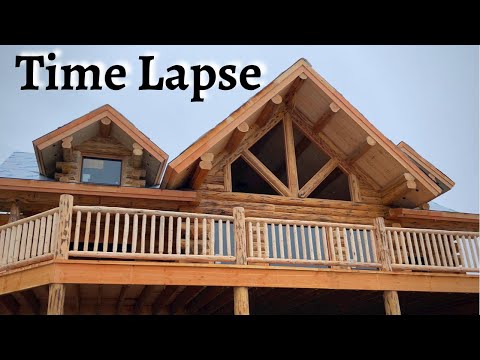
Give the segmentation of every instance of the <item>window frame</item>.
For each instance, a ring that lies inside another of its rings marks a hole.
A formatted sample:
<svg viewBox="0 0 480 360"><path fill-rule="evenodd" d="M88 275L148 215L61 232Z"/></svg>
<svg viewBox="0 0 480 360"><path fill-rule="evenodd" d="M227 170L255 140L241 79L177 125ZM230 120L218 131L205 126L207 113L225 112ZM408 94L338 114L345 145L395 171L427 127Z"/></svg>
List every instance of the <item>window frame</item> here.
<svg viewBox="0 0 480 360"><path fill-rule="evenodd" d="M80 183L87 184L99 185L108 186L123 186L124 163L124 157L120 156L110 155L101 155L81 152L81 160L80 179ZM120 180L118 185L105 183L83 182L82 180L83 176L84 164L84 159L86 158L96 160L101 160L120 161Z"/></svg>

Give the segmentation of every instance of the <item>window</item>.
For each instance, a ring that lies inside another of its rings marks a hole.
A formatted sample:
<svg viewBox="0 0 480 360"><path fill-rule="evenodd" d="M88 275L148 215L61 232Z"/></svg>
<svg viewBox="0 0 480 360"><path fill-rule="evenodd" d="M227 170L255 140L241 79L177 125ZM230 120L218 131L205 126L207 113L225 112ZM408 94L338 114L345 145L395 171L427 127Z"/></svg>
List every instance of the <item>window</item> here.
<svg viewBox="0 0 480 360"><path fill-rule="evenodd" d="M121 179L121 170L122 164L121 160L102 159L96 158L92 158L84 157L83 160L82 169L81 182L90 183L113 185L120 185Z"/></svg>

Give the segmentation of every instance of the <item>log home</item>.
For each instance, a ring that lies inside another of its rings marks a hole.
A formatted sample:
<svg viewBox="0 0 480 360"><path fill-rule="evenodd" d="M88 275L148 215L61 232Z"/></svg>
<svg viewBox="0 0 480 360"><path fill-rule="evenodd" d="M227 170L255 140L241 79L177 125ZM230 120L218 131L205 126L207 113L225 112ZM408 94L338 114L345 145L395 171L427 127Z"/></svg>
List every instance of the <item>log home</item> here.
<svg viewBox="0 0 480 360"><path fill-rule="evenodd" d="M479 214L429 210L429 202L454 187L454 182L405 143L394 145L302 58L168 164L168 156L116 110L107 104L33 141L34 154L14 153L0 168L0 290L0 314L443 314L474 314L478 312L479 266Z"/></svg>

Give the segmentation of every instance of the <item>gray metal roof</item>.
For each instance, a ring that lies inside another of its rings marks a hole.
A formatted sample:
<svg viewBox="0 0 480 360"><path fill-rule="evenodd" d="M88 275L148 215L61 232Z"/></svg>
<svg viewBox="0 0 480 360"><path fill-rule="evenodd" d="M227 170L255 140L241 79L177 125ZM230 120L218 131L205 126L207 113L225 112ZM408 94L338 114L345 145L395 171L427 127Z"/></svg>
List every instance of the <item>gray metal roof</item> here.
<svg viewBox="0 0 480 360"><path fill-rule="evenodd" d="M54 180L39 174L36 158L34 153L20 152L13 152L0 166L0 178L7 178L26 179L31 180L54 181Z"/></svg>

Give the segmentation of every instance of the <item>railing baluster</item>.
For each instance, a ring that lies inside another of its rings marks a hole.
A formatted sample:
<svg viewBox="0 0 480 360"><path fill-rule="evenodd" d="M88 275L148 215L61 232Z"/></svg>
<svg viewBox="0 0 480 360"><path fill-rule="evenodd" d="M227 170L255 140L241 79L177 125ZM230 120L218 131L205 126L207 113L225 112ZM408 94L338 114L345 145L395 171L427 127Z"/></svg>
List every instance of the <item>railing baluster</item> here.
<svg viewBox="0 0 480 360"><path fill-rule="evenodd" d="M18 260L20 248L20 246L22 231L22 225L17 225L16 228L15 246L14 247L13 262L19 261Z"/></svg>
<svg viewBox="0 0 480 360"><path fill-rule="evenodd" d="M276 237L276 229L275 224L271 224L271 228L272 246L272 258L278 258L277 248Z"/></svg>
<svg viewBox="0 0 480 360"><path fill-rule="evenodd" d="M457 246L456 246L454 238L452 234L449 235L450 247L452 252L452 256L455 266L455 267L459 267L460 265L458 258L458 253Z"/></svg>
<svg viewBox="0 0 480 360"><path fill-rule="evenodd" d="M343 251L341 241L341 239L339 227L337 227L335 228L335 232L337 247L337 253L338 251L340 261L344 261Z"/></svg>
<svg viewBox="0 0 480 360"><path fill-rule="evenodd" d="M422 233L419 233L419 237L421 249L422 250L423 264L425 265L429 265L428 258L425 245L425 241Z"/></svg>
<svg viewBox="0 0 480 360"><path fill-rule="evenodd" d="M307 259L306 238L305 240L305 229L303 225L300 226L300 230L302 245L302 259Z"/></svg>
<svg viewBox="0 0 480 360"><path fill-rule="evenodd" d="M440 249L442 264L444 266L448 266L446 255L444 247L443 240L442 236L439 234L437 234L437 242Z"/></svg>
<svg viewBox="0 0 480 360"><path fill-rule="evenodd" d="M254 253L253 244L254 244L253 239L253 227L252 222L248 222L248 231L249 247L249 251L248 249L249 255L250 257L254 257Z"/></svg>
<svg viewBox="0 0 480 360"><path fill-rule="evenodd" d="M211 255L215 255L215 221L216 220L212 219L210 221L210 251Z"/></svg>
<svg viewBox="0 0 480 360"><path fill-rule="evenodd" d="M456 238L460 253L460 259L463 267L469 268L469 265L466 251L465 250L463 239L465 237L461 236L458 236L457 234Z"/></svg>
<svg viewBox="0 0 480 360"><path fill-rule="evenodd" d="M453 266L452 253L452 252L449 245L448 238L446 234L444 234L443 237L445 250L447 257L448 261L448 265L452 267Z"/></svg>
<svg viewBox="0 0 480 360"><path fill-rule="evenodd" d="M432 249L431 241L428 233L425 233L425 240L428 253L429 263L429 265L433 266L435 265L435 261L433 256Z"/></svg>
<svg viewBox="0 0 480 360"><path fill-rule="evenodd" d="M399 240L397 231L395 231L393 232L395 245L397 253L398 263L399 264L403 264L401 251L400 246L400 242Z"/></svg>
<svg viewBox="0 0 480 360"><path fill-rule="evenodd" d="M146 231L147 215L145 214L143 214L142 219L141 231L140 244L140 253L144 254L145 252L145 244L146 238L145 240L146 235Z"/></svg>
<svg viewBox="0 0 480 360"><path fill-rule="evenodd" d="M150 242L149 251L152 255L154 252L155 242L156 224L156 219L155 215L152 215L151 217L150 238Z"/></svg>
<svg viewBox="0 0 480 360"><path fill-rule="evenodd" d="M435 233L430 233L434 252L436 264L437 266L441 266L442 265L439 254L439 251L436 238Z"/></svg>
<svg viewBox="0 0 480 360"><path fill-rule="evenodd" d="M172 254L173 242L173 217L171 216L169 217L168 232L168 239L167 252L168 254Z"/></svg>
<svg viewBox="0 0 480 360"><path fill-rule="evenodd" d="M330 256L328 246L327 239L327 235L326 230L324 226L321 227L322 235L322 240L323 248L324 260L330 260Z"/></svg>
<svg viewBox="0 0 480 360"><path fill-rule="evenodd" d="M307 227L307 235L309 250L310 260L315 260L314 250L313 243L312 235L311 231L311 227L309 224Z"/></svg>
<svg viewBox="0 0 480 360"><path fill-rule="evenodd" d="M103 252L107 252L108 250L109 237L110 223L110 214L108 211L105 216L105 226L104 230L103 247Z"/></svg>
<svg viewBox="0 0 480 360"><path fill-rule="evenodd" d="M13 256L14 240L16 231L16 227L12 227L7 229L6 237L5 242L4 257L2 265L4 265L10 263L10 261L13 261Z"/></svg>
<svg viewBox="0 0 480 360"><path fill-rule="evenodd" d="M38 246L37 250L37 254L38 256L43 255L44 243L45 238L46 218L44 217L42 217L40 223L40 232Z"/></svg>
<svg viewBox="0 0 480 360"><path fill-rule="evenodd" d="M114 224L114 231L113 246L112 250L115 254L118 250L118 245L119 229L120 213L116 213L115 215Z"/></svg>
<svg viewBox="0 0 480 360"><path fill-rule="evenodd" d="M356 245L355 242L354 233L352 228L350 228L349 231L350 248L351 252L351 258L353 262L358 262L357 251Z"/></svg>
<svg viewBox="0 0 480 360"><path fill-rule="evenodd" d="M218 220L218 230L219 248L219 255L223 255L224 254L223 243L223 225L222 220Z"/></svg>
<svg viewBox="0 0 480 360"><path fill-rule="evenodd" d="M131 253L134 254L136 253L137 246L138 230L138 214L134 214L133 217L132 236L132 240Z"/></svg>
<svg viewBox="0 0 480 360"><path fill-rule="evenodd" d="M328 228L328 233L330 248L331 261L335 261L337 260L337 256L335 250L334 240L333 229L330 225Z"/></svg>
<svg viewBox="0 0 480 360"><path fill-rule="evenodd" d="M261 250L261 236L260 231L261 233L260 227L260 223L258 222L256 222L256 233L257 239L256 237L257 251L257 257L261 258L262 257Z"/></svg>
<svg viewBox="0 0 480 360"><path fill-rule="evenodd" d="M0 265L3 265L3 259L5 243L5 238L7 230L0 230Z"/></svg>
<svg viewBox="0 0 480 360"><path fill-rule="evenodd" d="M352 261L351 260L350 253L350 249L347 232L345 227L343 227L342 230L343 235L344 239L345 247L346 259L344 259L348 262Z"/></svg>
<svg viewBox="0 0 480 360"><path fill-rule="evenodd" d="M473 239L469 236L468 237L467 235L466 240L469 246L471 259L472 268L478 268L478 258L474 243Z"/></svg>
<svg viewBox="0 0 480 360"><path fill-rule="evenodd" d="M101 228L100 229L101 221L101 212L97 212L96 221L95 234L94 243L94 247L93 251L97 252L98 250L100 236Z"/></svg>
<svg viewBox="0 0 480 360"><path fill-rule="evenodd" d="M414 251L413 248L411 239L410 234L407 230L406 235L408 249L409 261L414 265L416 264Z"/></svg>
<svg viewBox="0 0 480 360"><path fill-rule="evenodd" d="M86 224L84 238L83 251L88 251L89 238L90 234L91 215L91 211L87 212Z"/></svg>
<svg viewBox="0 0 480 360"><path fill-rule="evenodd" d="M190 217L186 217L185 222L185 254L188 255L190 254Z"/></svg>
<svg viewBox="0 0 480 360"><path fill-rule="evenodd" d="M295 258L296 259L300 259L299 254L299 247L298 234L297 225L293 225L294 239Z"/></svg>
<svg viewBox="0 0 480 360"><path fill-rule="evenodd" d="M370 249L370 243L368 233L369 232L365 229L363 229L363 232L365 243L366 256L367 262L372 262L372 257ZM377 256L374 250L373 255L373 260L377 262L376 258ZM375 249L374 245L375 241L373 241L373 236L372 238L372 245L373 249ZM371 232L370 230L370 234L373 234L372 230Z"/></svg>
<svg viewBox="0 0 480 360"><path fill-rule="evenodd" d="M23 225L22 231L22 235L21 239L19 255L19 260L24 260L25 258L25 251L27 238L28 228L28 223L25 222Z"/></svg>
<svg viewBox="0 0 480 360"><path fill-rule="evenodd" d="M164 252L164 247L165 229L165 216L161 216L160 218L159 235L159 254L163 254Z"/></svg>
<svg viewBox="0 0 480 360"><path fill-rule="evenodd" d="M291 241L290 226L288 223L285 228L285 234L286 234L285 238L287 246L287 255L288 259L292 259L292 252ZM285 247L284 242L283 225L279 223L278 227L279 231L279 240L280 256L283 260L285 257Z"/></svg>
<svg viewBox="0 0 480 360"><path fill-rule="evenodd" d="M410 263L408 254L407 247L405 240L404 232L402 231L400 231L400 237L402 253L402 256L404 260L404 263L408 265Z"/></svg>
<svg viewBox="0 0 480 360"><path fill-rule="evenodd" d="M198 218L194 218L194 255L198 255ZM230 250L229 253L228 255L230 255ZM230 235L229 233L228 235Z"/></svg>
<svg viewBox="0 0 480 360"><path fill-rule="evenodd" d="M314 230L315 242L316 248L317 260L322 260L321 251L320 238L320 234L319 227L315 225Z"/></svg>
<svg viewBox="0 0 480 360"><path fill-rule="evenodd" d="M202 254L205 255L207 254L207 220L205 217L202 221Z"/></svg>
<svg viewBox="0 0 480 360"><path fill-rule="evenodd" d="M270 257L269 253L269 240L268 229L268 225L266 221L264 224L264 235L265 253L265 257L268 258Z"/></svg>
<svg viewBox="0 0 480 360"><path fill-rule="evenodd" d="M358 229L354 229L353 231L355 235L355 240L357 241L359 253L360 253L360 262L365 262L365 259L363 250L363 246L361 236L360 237L361 231Z"/></svg>
<svg viewBox="0 0 480 360"><path fill-rule="evenodd" d="M475 251L474 252L474 256L475 266L478 270L479 266L479 264L480 258L479 260L480 255L479 250L479 237L477 236L472 236L472 244Z"/></svg>
<svg viewBox="0 0 480 360"><path fill-rule="evenodd" d="M422 265L421 259L421 255L420 253L418 241L416 232L414 232L412 233L414 246L415 248L415 252L417 257L417 261L418 265Z"/></svg>
<svg viewBox="0 0 480 360"><path fill-rule="evenodd" d="M232 253L231 248L231 235L230 220L227 220L226 223L226 231L227 249L227 255L230 256L231 256Z"/></svg>
<svg viewBox="0 0 480 360"><path fill-rule="evenodd" d="M177 217L177 223L176 242L176 254L181 254L181 235L182 219L181 217Z"/></svg>
<svg viewBox="0 0 480 360"><path fill-rule="evenodd" d="M122 243L122 253L126 253L127 251L127 247L129 235L129 214L125 214L124 217L124 225Z"/></svg>
<svg viewBox="0 0 480 360"><path fill-rule="evenodd" d="M39 241L40 227L40 220L36 218L35 222L33 238L32 243L32 249L31 254L32 257L36 257L37 255L37 250ZM4 255L6 255L6 247L4 250Z"/></svg>
<svg viewBox="0 0 480 360"><path fill-rule="evenodd" d="M74 241L74 248L73 246L74 251L78 251L79 245L79 240L81 228L81 221L82 213L81 211L77 211L76 224L75 228Z"/></svg>

